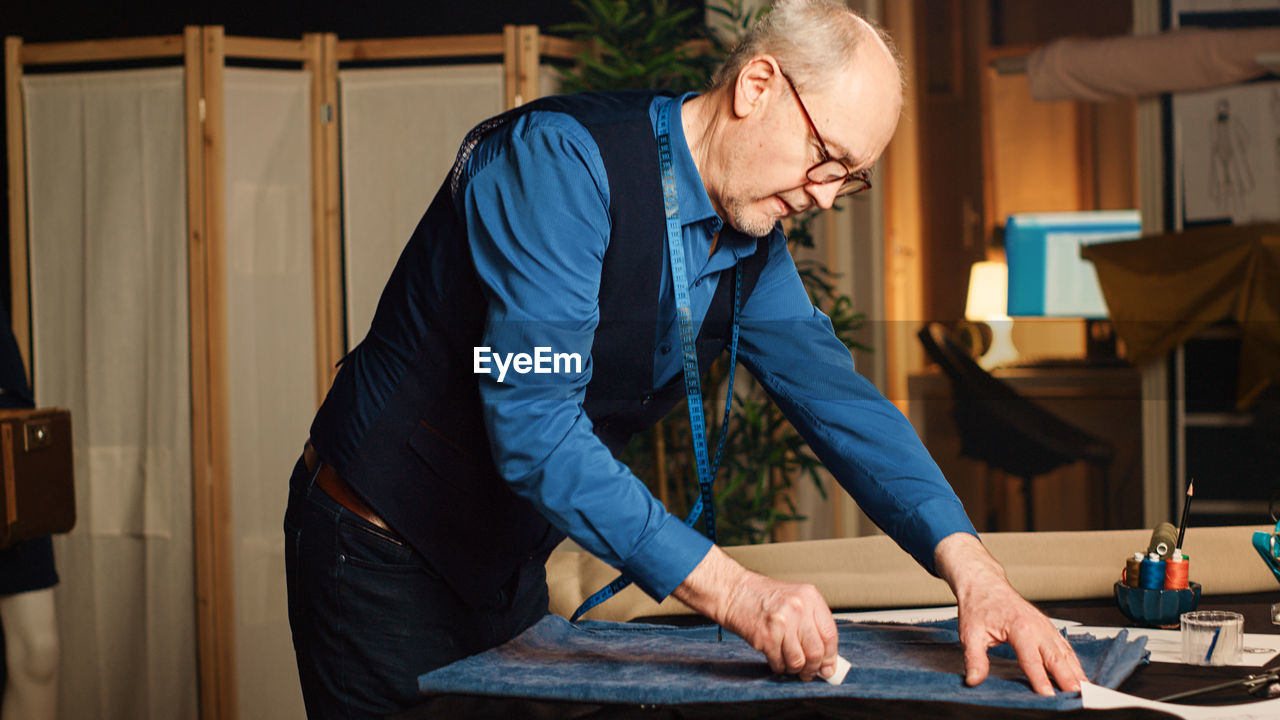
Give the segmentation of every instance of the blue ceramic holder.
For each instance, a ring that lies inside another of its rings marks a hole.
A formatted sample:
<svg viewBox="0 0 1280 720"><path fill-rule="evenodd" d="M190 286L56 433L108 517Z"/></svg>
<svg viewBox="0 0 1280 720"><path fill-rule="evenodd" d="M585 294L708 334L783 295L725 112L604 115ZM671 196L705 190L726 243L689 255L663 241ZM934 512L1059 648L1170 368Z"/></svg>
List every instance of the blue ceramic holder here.
<svg viewBox="0 0 1280 720"><path fill-rule="evenodd" d="M1118 581L1115 585L1115 596L1118 607L1129 620L1140 626L1155 627L1178 627L1182 613L1194 610L1198 607L1202 589L1200 583L1190 582L1187 589L1171 590L1135 588Z"/></svg>

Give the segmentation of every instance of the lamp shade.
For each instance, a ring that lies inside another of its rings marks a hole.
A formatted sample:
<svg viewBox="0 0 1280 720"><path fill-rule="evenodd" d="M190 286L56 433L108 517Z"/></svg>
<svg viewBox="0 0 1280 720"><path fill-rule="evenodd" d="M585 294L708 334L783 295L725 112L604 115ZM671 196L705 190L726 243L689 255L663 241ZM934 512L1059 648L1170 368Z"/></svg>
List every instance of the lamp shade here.
<svg viewBox="0 0 1280 720"><path fill-rule="evenodd" d="M1006 264L1002 262L986 261L972 264L965 311L966 319L977 322L985 321L990 319L1007 317L1008 272Z"/></svg>

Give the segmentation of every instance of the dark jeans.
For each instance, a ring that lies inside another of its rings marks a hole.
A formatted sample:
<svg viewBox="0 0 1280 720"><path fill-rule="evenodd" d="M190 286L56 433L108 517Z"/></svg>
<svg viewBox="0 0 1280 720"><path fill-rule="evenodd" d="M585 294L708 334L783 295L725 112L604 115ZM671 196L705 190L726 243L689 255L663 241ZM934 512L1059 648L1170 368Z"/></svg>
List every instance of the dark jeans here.
<svg viewBox="0 0 1280 720"><path fill-rule="evenodd" d="M338 504L318 487L300 459L294 468L284 522L289 617L308 719L383 717L420 703L416 679L420 674L500 644L520 633L547 613L548 596L545 581L519 584L514 576L506 588L498 589L499 608L481 611L464 603L413 548Z"/></svg>

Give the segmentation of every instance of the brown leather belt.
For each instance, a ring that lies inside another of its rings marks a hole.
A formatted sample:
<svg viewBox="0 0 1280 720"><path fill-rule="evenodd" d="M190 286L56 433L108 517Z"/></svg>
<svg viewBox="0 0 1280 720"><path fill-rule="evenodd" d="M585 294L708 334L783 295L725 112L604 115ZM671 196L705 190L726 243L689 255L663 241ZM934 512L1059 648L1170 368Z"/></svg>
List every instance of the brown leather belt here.
<svg viewBox="0 0 1280 720"><path fill-rule="evenodd" d="M303 459L308 472L315 473L315 484L335 501L353 513L379 528L396 537L398 536L379 515L374 512L352 489L333 467L321 462L310 441L304 445Z"/></svg>

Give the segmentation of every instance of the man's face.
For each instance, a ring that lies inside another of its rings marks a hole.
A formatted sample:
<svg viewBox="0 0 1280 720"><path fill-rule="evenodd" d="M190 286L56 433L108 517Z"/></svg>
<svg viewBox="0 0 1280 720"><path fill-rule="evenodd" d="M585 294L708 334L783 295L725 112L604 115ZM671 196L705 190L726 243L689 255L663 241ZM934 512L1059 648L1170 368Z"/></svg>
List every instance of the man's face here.
<svg viewBox="0 0 1280 720"><path fill-rule="evenodd" d="M752 236L768 235L777 221L815 206L830 208L842 183L836 182L822 184L811 182L805 173L823 159L823 153L801 110L800 101L806 107L831 157L840 160L850 172L870 167L883 151L895 129L901 102L896 67L885 49L871 43L863 43L849 68L838 72L824 88L799 90L799 102L776 64L767 60L753 61L764 64L746 68L759 95L749 95L740 134L729 146L725 177L716 194L730 225Z"/></svg>

